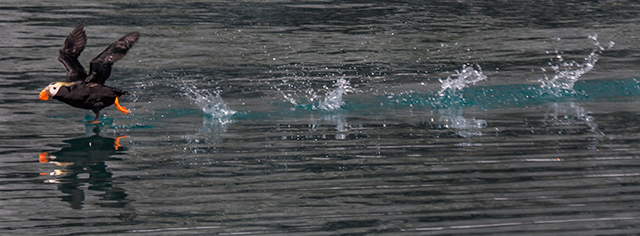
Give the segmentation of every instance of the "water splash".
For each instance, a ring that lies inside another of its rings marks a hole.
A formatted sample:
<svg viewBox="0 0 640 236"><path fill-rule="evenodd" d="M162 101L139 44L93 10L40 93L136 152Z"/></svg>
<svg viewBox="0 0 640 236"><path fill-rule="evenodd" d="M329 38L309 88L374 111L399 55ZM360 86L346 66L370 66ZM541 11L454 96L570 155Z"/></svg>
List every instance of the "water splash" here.
<svg viewBox="0 0 640 236"><path fill-rule="evenodd" d="M341 112L337 112L333 113L329 113L323 114L318 118L311 116L311 120L310 127L312 131L318 131L322 125L329 125L334 126L336 132L335 137L336 140L345 140L351 127L345 116L345 113Z"/></svg>
<svg viewBox="0 0 640 236"><path fill-rule="evenodd" d="M184 135L187 145L182 149L194 153L208 153L216 151L216 147L209 145L221 142L221 135L227 132L229 125L234 122L232 116L237 113L237 112L229 108L226 102L223 100L218 91L211 92L211 91L204 89L199 89L193 85L187 85L185 81L180 88L182 94L190 100L194 104L200 108L205 115L202 122L202 127L198 129L196 133L192 135Z"/></svg>
<svg viewBox="0 0 640 236"><path fill-rule="evenodd" d="M232 116L237 112L228 107L227 103L223 100L218 91L216 91L213 93L208 90L199 89L194 86L186 86L186 85L180 88L185 96L191 100L196 106L200 107L204 114L210 117L215 118L222 118Z"/></svg>
<svg viewBox="0 0 640 236"><path fill-rule="evenodd" d="M196 134L186 135L183 136L187 144L182 148L184 151L196 154L199 153L210 153L217 152L217 147L211 144L217 144L223 142L222 136L227 132L230 125L235 121L230 117L213 117L205 116L202 122L202 126L198 128Z"/></svg>
<svg viewBox="0 0 640 236"><path fill-rule="evenodd" d="M343 99L343 95L354 91L350 84L348 80L341 78L335 82L333 86L335 89L328 92L324 98L324 99L319 102L317 108L326 111L332 111L340 109L345 103Z"/></svg>
<svg viewBox="0 0 640 236"><path fill-rule="evenodd" d="M462 71L456 71L456 73L448 77L444 80L440 79L439 80L441 84L441 90L437 93L441 97L449 96L450 97L457 97L462 96L460 91L462 90L470 84L475 84L480 81L486 80L487 76L482 73L480 66L477 66L479 70L475 70L472 66L464 65Z"/></svg>
<svg viewBox="0 0 640 236"><path fill-rule="evenodd" d="M568 103L553 103L549 105L549 109L543 122L548 126L553 127L569 127L584 126L588 127L588 131L594 134L596 139L600 140L606 136L603 131L600 130L593 116L589 115L589 112L582 107L577 105L573 102Z"/></svg>
<svg viewBox="0 0 640 236"><path fill-rule="evenodd" d="M558 97L564 92L576 93L573 89L575 83L579 78L593 69L601 53L606 50L597 39L597 34L587 36L594 45L594 48L590 54L584 59L585 63L579 63L574 61L568 62L564 61L561 54L556 55L557 61L557 65L550 61L549 66L555 72L553 77L549 78L546 74L544 77L539 79L543 93L548 93ZM608 49L614 46L614 42L609 42ZM542 71L546 71L544 67Z"/></svg>
<svg viewBox="0 0 640 236"><path fill-rule="evenodd" d="M305 105L308 103L312 103L320 99L322 97L316 91L316 90L309 88L305 90L300 91L305 93L303 95L306 99L306 101L300 101L296 98L301 95L299 95L297 90L286 92L280 89L281 88L276 88L283 96L284 99L295 106L311 107L315 110L315 105Z"/></svg>
<svg viewBox="0 0 640 236"><path fill-rule="evenodd" d="M296 99L294 98L294 94L290 93L286 93L278 88L277 90L282 94L284 99L288 102L294 105L294 106L299 104L298 103Z"/></svg>
<svg viewBox="0 0 640 236"><path fill-rule="evenodd" d="M458 135L465 138L469 138L475 136L482 136L483 134L480 130L487 126L486 120L480 119L471 118L467 118L463 116L463 111L461 107L451 107L449 108L440 110L440 116L439 121L444 128L455 130Z"/></svg>
<svg viewBox="0 0 640 236"><path fill-rule="evenodd" d="M314 110L333 111L340 109L345 104L343 96L348 93L354 92L353 88L350 84L349 80L342 78L335 81L332 89L326 86L318 90L311 88L304 90L304 98L301 99L295 98L299 96L295 91L291 92L285 92L279 89L277 89L283 96L286 101L296 106L299 106ZM326 91L324 97L321 93L322 89Z"/></svg>
<svg viewBox="0 0 640 236"><path fill-rule="evenodd" d="M463 65L462 71L455 71L455 73L443 80L439 79L442 88L437 93L429 97L426 102L435 108L445 108L454 105L461 105L466 103L465 99L462 91L471 84L475 84L478 82L486 80L487 76L483 74L482 70L479 65L476 65L477 71L473 66Z"/></svg>

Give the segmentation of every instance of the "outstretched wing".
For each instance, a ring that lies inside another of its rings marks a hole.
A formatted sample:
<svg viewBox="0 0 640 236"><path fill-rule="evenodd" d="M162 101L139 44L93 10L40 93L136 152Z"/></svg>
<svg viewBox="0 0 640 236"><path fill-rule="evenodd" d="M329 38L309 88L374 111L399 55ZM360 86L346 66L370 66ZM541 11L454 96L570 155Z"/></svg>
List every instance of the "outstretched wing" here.
<svg viewBox="0 0 640 236"><path fill-rule="evenodd" d="M78 58L84 49L87 41L85 32L83 28L83 24L81 24L71 31L71 32L67 37L62 47L59 51L58 59L66 69L67 73L66 82L72 82L85 79L87 75L86 70L78 60Z"/></svg>
<svg viewBox="0 0 640 236"><path fill-rule="evenodd" d="M89 75L85 80L85 82L91 82L99 84L104 84L107 79L109 78L112 66L116 62L125 56L127 52L139 38L139 34L137 32L133 32L126 35L115 42L108 47L100 54L96 57L90 62L90 71Z"/></svg>

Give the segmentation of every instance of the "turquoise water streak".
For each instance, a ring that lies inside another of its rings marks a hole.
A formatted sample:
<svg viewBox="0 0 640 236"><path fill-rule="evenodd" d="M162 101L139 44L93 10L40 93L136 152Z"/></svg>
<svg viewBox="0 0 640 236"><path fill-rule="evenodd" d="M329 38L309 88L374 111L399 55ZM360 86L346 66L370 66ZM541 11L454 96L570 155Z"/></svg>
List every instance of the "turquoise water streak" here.
<svg viewBox="0 0 640 236"><path fill-rule="evenodd" d="M231 110L218 94L213 94L206 91L199 93L188 90L187 98L193 102L194 108L179 108L157 109L151 114L135 114L119 119L140 122L133 125L113 125L113 118L106 116L100 119L102 125L111 126L117 129L147 129L155 126L146 123L159 122L163 120L177 119L183 117L202 117L207 120L220 119L227 121L236 119L247 120L271 118L283 116L298 117L304 117L310 114L320 116L341 113L361 114L365 115L383 111L404 109L410 107L416 109L436 110L460 107L474 107L480 109L492 109L533 106L548 103L556 103L588 101L601 102L614 102L627 101L633 99L640 94L640 81L634 77L630 79L611 79L579 81L575 82L574 89L564 89L552 94L539 85L521 84L496 85L488 86L469 86L460 91L454 93L437 91L415 92L392 95L368 96L363 97L351 94L352 87L344 87L344 81L334 89L326 91L326 96L322 97L315 102L301 99L296 105L288 102L274 103L272 107L266 111L236 110ZM324 102L331 103L332 109L318 109ZM88 114L85 119L93 118Z"/></svg>
<svg viewBox="0 0 640 236"><path fill-rule="evenodd" d="M522 84L494 85L488 86L472 85L454 93L449 91L444 92L438 91L414 92L395 95L365 96L364 98L360 96L347 94L342 86L338 86L333 90L326 92L327 96L318 98L316 102L301 99L294 104L287 102L276 103L267 111L244 111L240 109L233 111L228 108L226 103L216 94L209 94L210 100L197 100L196 105L200 112L195 109L175 109L157 110L153 117L141 117L140 120L170 119L201 114L205 117L216 118L248 120L280 117L284 116L295 117L304 117L311 114L321 115L328 115L337 113L368 114L384 111L404 109L410 107L414 109L433 109L438 110L459 107L474 107L480 109L494 109L514 107L524 107L550 103L581 102L618 102L633 99L640 94L640 81L635 78L629 79L613 79L578 81L574 85L574 89L564 89L551 93L540 85ZM318 109L322 104L328 101L332 104L332 109ZM211 109L218 107L226 107L221 110ZM226 109L232 113L220 113Z"/></svg>
<svg viewBox="0 0 640 236"><path fill-rule="evenodd" d="M512 106L519 107L555 102L586 101L624 101L626 97L640 95L640 82L634 78L632 79L616 79L577 81L572 89L559 90L558 94L550 94L539 85L517 84L486 86L476 86L468 87L458 95L440 96L437 92L433 91L425 93L413 93L390 96L381 96L378 98L382 104L389 106L422 106L437 109L445 108L453 106L476 106L480 108L489 108L508 107Z"/></svg>

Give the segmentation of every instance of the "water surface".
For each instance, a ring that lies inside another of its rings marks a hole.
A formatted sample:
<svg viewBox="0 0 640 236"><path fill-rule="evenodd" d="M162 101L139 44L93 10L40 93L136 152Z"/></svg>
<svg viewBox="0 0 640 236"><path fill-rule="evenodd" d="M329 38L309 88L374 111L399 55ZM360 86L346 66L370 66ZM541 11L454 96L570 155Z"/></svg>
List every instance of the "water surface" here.
<svg viewBox="0 0 640 236"><path fill-rule="evenodd" d="M3 234L92 235L225 235L229 234L284 235L449 235L472 234L537 235L638 234L640 221L639 105L640 83L637 77L640 4L624 1L583 1L541 2L431 1L427 3L372 1L140 1L113 2L55 1L11 1L0 4L0 110L0 211L0 230ZM139 31L142 37L124 59L116 63L108 84L131 92L121 103L133 112L126 116L111 108L104 109L99 125L84 124L93 114L53 101L38 101L36 94L50 82L63 80L65 73L56 54L69 31L82 21L86 26L88 45L80 59L85 65L115 39L131 31Z"/></svg>

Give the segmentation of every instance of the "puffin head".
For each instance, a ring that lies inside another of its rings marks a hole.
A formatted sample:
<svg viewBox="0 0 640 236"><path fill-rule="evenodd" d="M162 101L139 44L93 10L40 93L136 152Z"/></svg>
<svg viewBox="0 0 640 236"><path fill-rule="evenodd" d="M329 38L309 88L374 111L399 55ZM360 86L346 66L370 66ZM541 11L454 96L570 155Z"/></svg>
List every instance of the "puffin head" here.
<svg viewBox="0 0 640 236"><path fill-rule="evenodd" d="M53 82L42 90L39 95L39 99L42 100L49 100L50 98L55 96L59 91L61 87L68 87L74 84L73 82Z"/></svg>

